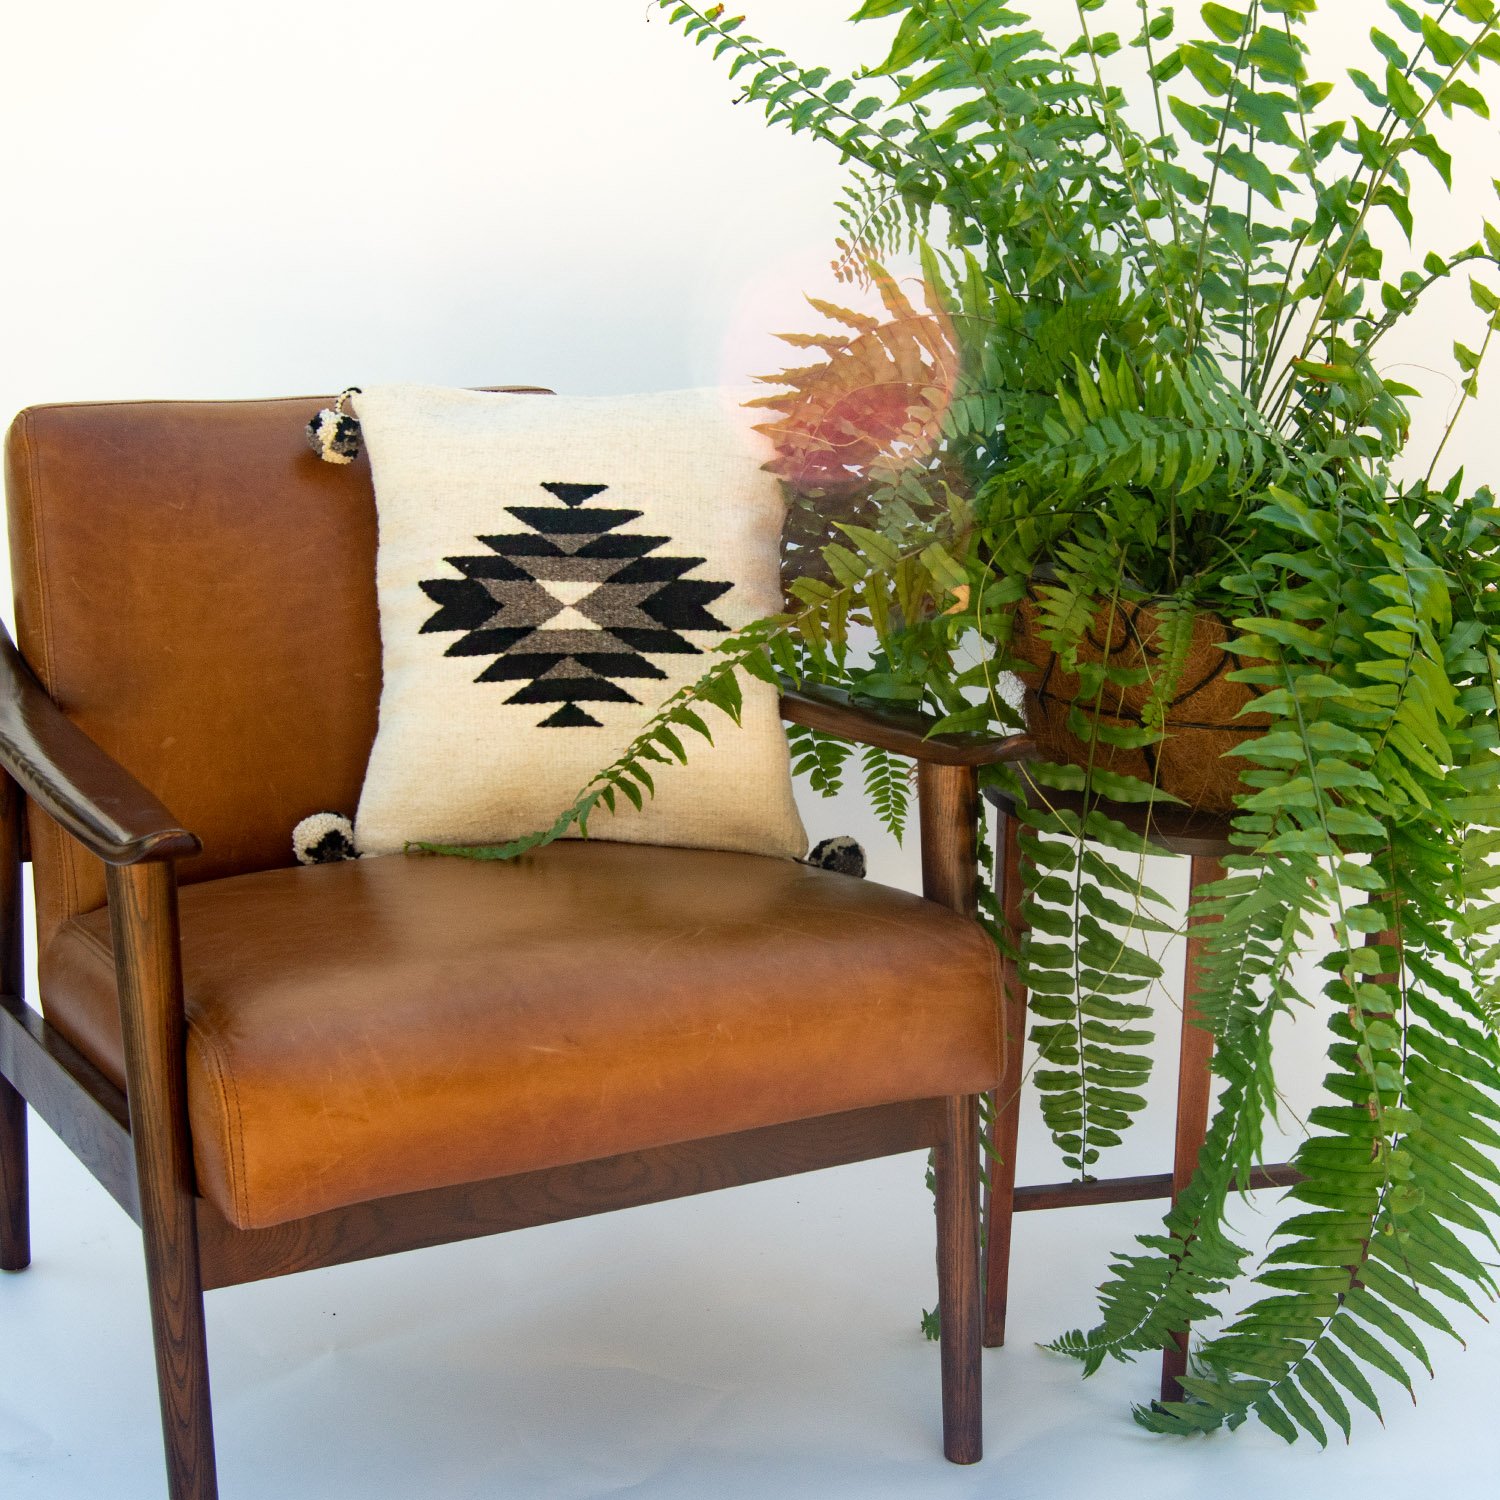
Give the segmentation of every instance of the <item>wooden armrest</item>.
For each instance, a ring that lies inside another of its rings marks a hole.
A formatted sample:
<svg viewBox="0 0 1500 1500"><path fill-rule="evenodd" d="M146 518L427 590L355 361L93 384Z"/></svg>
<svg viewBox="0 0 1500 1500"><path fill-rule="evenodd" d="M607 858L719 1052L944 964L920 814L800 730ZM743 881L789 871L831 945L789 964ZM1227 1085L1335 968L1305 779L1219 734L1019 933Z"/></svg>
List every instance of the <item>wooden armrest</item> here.
<svg viewBox="0 0 1500 1500"><path fill-rule="evenodd" d="M167 860L197 854L200 842L177 824L170 811L62 713L35 678L6 631L0 625L0 763L33 801L91 852L112 866Z"/></svg>
<svg viewBox="0 0 1500 1500"><path fill-rule="evenodd" d="M921 711L891 708L874 709L854 702L847 693L830 687L806 686L796 689L784 688L780 702L783 719L933 765L976 767L1030 758L1036 749L1031 738L1020 734L999 738L973 733L931 733L935 720Z"/></svg>

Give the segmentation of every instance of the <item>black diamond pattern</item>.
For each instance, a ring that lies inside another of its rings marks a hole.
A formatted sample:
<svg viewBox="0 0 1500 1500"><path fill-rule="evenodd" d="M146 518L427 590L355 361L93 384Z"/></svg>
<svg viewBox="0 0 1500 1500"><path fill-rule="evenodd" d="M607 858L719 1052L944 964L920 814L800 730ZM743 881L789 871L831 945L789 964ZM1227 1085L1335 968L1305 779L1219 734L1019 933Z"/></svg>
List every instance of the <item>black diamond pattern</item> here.
<svg viewBox="0 0 1500 1500"><path fill-rule="evenodd" d="M561 504L506 507L528 531L476 538L490 551L476 556L445 558L461 577L423 580L420 587L439 608L422 626L422 633L463 632L444 655L494 657L475 682L519 684L506 703L558 706L538 727L602 727L580 703L638 703L621 681L666 677L648 656L701 653L680 631L726 632L729 628L706 607L731 589L733 584L685 578L706 559L655 554L672 539L619 532L618 528L644 515L641 511L587 506L607 485L550 483L541 486Z"/></svg>

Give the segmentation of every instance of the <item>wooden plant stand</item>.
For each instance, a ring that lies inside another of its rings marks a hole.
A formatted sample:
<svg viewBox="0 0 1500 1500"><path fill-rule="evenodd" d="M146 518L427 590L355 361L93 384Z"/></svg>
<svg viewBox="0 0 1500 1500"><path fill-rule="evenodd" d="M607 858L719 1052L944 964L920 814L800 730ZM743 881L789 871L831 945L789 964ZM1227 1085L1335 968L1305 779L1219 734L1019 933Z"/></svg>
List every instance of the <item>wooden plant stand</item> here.
<svg viewBox="0 0 1500 1500"><path fill-rule="evenodd" d="M1204 939L1200 919L1189 923L1184 980L1173 1170L1169 1173L1024 1186L1016 1186L1016 1157L1027 1022L1027 995L1014 960L1003 959L1005 1062L1003 1078L991 1096L992 1121L984 1217L986 1229L983 1341L990 1348L1004 1344L1013 1215L1017 1212L1161 1198L1175 1199L1192 1177L1208 1129L1213 1037L1194 1022ZM1207 886L1224 877L1223 859L1230 851L1228 818L1179 808L1153 810L1148 825L1143 807L1120 804L1095 804L1107 815L1136 830L1165 852L1190 858L1190 903ZM1012 801L992 792L986 794L995 808L1002 856L995 880L1004 924L1013 941L1022 932L1019 824ZM1174 1331L1174 1345L1163 1352L1161 1400L1182 1400L1180 1380L1187 1370L1188 1328ZM1298 1179L1289 1164L1259 1167L1251 1176L1251 1188L1288 1187ZM1050 805L1065 807L1081 805L1068 795L1048 792Z"/></svg>

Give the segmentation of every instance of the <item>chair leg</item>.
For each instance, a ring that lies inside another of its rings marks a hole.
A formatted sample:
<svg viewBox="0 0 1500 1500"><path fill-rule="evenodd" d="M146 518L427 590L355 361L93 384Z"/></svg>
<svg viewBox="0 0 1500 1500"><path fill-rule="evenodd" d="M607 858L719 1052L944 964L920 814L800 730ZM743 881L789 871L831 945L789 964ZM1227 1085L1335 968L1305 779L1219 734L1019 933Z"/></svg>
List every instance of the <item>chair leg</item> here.
<svg viewBox="0 0 1500 1500"><path fill-rule="evenodd" d="M0 1271L21 1272L30 1264L28 1153L27 1136L27 1107L24 1098L4 1079L0 1077Z"/></svg>
<svg viewBox="0 0 1500 1500"><path fill-rule="evenodd" d="M181 984L175 877L170 865L146 864L108 870L109 907L121 994L132 1137L134 1143L170 1500L218 1500L191 1150L187 1127L183 1057L185 1025Z"/></svg>
<svg viewBox="0 0 1500 1500"><path fill-rule="evenodd" d="M1001 1347L1005 1340L1015 1184L1026 1025L1027 999L1016 962L1008 957L1002 959L1002 1038L1004 1050L1002 1078L991 1096L990 1148L986 1165L983 1343L986 1347ZM1022 892L1018 819L1002 811L997 811L1002 857L999 895L1004 926L1012 941L1019 940Z"/></svg>
<svg viewBox="0 0 1500 1500"><path fill-rule="evenodd" d="M1205 941L1200 932L1204 922L1190 919L1185 967L1172 1196L1174 1202L1194 1174L1207 1131L1211 1089L1210 1065L1213 1048L1213 1035L1194 1023L1198 1015L1196 1000L1199 989L1199 960ZM1183 1394L1180 1381L1187 1371L1189 1330L1185 1328L1173 1332L1173 1344L1162 1353L1161 1401L1181 1401ZM1196 901L1203 888L1225 877L1224 867L1218 857L1194 856L1191 861L1189 902Z"/></svg>
<svg viewBox="0 0 1500 1500"><path fill-rule="evenodd" d="M981 1304L979 1253L978 1096L956 1096L947 1100L945 1137L935 1154L938 1233L938 1261L944 1453L955 1464L973 1464L982 1457Z"/></svg>
<svg viewBox="0 0 1500 1500"><path fill-rule="evenodd" d="M979 1096L965 1095L946 1099L943 1138L935 1152L938 1275L945 1455L954 1463L976 1463L982 1455L980 1226L979 1221ZM978 902L976 846L979 805L977 773L970 767L937 766L923 761L918 768L923 895L971 919L976 914Z"/></svg>
<svg viewBox="0 0 1500 1500"><path fill-rule="evenodd" d="M156 1202L148 1212L143 1202L145 1255L170 1500L218 1500L202 1285L192 1201L184 1195L174 1202Z"/></svg>
<svg viewBox="0 0 1500 1500"><path fill-rule="evenodd" d="M28 1143L27 1136L27 1104L18 1090L0 1074L0 1271L22 1271L30 1264ZM19 997L24 993L21 840L22 803L17 786L9 776L0 772L0 986L6 994Z"/></svg>

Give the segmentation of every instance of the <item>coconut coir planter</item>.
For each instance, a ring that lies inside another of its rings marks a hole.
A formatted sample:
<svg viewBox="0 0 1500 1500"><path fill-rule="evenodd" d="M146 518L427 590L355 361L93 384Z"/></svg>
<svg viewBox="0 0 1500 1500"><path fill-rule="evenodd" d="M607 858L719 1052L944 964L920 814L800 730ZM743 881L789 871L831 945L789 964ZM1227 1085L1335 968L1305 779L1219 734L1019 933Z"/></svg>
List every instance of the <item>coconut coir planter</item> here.
<svg viewBox="0 0 1500 1500"><path fill-rule="evenodd" d="M1243 711L1260 690L1228 678L1241 661L1224 647L1230 632L1224 621L1206 612L1195 616L1186 660L1166 708L1163 740L1133 750L1102 743L1091 745L1068 725L1073 708L1105 725L1142 727L1144 712L1152 700L1152 682L1166 670L1158 610L1151 602L1104 601L1077 648L1078 662L1145 671L1138 685L1109 685L1083 702L1080 679L1037 630L1037 608L1027 600L1018 608L1011 648L1024 686L1028 729L1043 759L1130 775L1152 784L1196 810L1226 816L1234 811L1237 796L1250 790L1239 779L1245 762L1226 754L1266 730L1267 716Z"/></svg>

